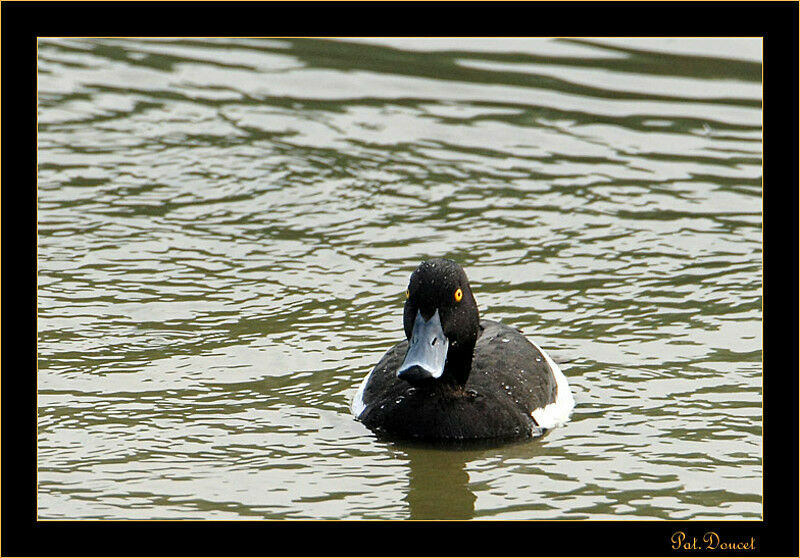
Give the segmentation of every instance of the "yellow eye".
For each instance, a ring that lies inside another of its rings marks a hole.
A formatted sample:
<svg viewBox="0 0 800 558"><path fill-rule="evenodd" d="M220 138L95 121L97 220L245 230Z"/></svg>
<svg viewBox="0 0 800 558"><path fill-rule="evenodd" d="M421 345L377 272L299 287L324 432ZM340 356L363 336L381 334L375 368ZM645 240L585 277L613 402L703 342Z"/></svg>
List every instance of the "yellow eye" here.
<svg viewBox="0 0 800 558"><path fill-rule="evenodd" d="M408 299L410 295L410 293L408 289L407 289L405 293L406 300L407 299Z"/></svg>
<svg viewBox="0 0 800 558"><path fill-rule="evenodd" d="M463 293L461 289L459 288L455 291L454 296L456 302L460 302L461 301L463 297Z"/></svg>

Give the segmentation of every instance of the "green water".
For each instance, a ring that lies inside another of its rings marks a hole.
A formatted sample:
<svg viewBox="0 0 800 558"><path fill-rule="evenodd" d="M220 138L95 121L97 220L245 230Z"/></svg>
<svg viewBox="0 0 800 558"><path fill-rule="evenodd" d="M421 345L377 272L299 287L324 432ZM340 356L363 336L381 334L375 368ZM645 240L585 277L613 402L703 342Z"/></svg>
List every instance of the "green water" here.
<svg viewBox="0 0 800 558"><path fill-rule="evenodd" d="M300 39L120 40L39 40L38 230L38 518L409 519L760 519L762 508L762 386L761 47L760 40L304 40ZM402 307L408 276L420 261L437 255L457 259L470 277L482 315L520 328L561 363L577 402L571 421L540 439L497 447L440 448L379 441L349 414L349 398L383 352L402 338Z"/></svg>

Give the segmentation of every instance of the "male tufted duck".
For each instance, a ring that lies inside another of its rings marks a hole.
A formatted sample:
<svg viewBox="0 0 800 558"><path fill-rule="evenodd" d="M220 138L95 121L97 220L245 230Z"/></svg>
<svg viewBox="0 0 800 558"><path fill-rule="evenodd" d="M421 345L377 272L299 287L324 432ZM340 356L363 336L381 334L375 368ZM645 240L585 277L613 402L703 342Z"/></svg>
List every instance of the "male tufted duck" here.
<svg viewBox="0 0 800 558"><path fill-rule="evenodd" d="M406 339L389 350L362 382L352 402L351 409L357 419L376 432L396 437L427 440L505 439L538 436L545 430L566 422L574 406L574 400L564 374L550 357L537 345L529 341L517 330L495 321L479 319L478 308L465 272L456 262L445 259L433 259L424 262L412 273L406 295L403 319Z"/></svg>

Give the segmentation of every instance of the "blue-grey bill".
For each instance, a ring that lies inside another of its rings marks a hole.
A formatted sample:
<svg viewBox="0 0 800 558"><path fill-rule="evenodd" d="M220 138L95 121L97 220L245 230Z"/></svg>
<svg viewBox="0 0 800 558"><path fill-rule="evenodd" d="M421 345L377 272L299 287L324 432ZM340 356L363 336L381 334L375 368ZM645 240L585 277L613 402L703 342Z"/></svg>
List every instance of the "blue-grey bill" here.
<svg viewBox="0 0 800 558"><path fill-rule="evenodd" d="M442 376L445 365L449 342L443 331L437 309L431 318L426 321L418 310L413 327L408 349L404 360L397 372L398 378L409 381L418 381L428 379L436 379Z"/></svg>

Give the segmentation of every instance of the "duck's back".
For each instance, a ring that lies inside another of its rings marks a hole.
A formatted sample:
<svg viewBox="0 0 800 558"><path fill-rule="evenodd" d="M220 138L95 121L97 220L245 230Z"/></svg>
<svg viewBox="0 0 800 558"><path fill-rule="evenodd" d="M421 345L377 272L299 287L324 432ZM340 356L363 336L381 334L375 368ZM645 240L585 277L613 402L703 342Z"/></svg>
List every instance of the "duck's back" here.
<svg viewBox="0 0 800 558"><path fill-rule="evenodd" d="M552 361L517 330L491 320L481 320L471 369L467 383L462 387L438 385L416 387L397 378L396 372L403 360L408 342L403 341L388 351L363 383L354 401L353 407L359 419L371 429L406 438L435 439L511 438L540 435L542 426L534 418L542 409L556 401L558 388Z"/></svg>

